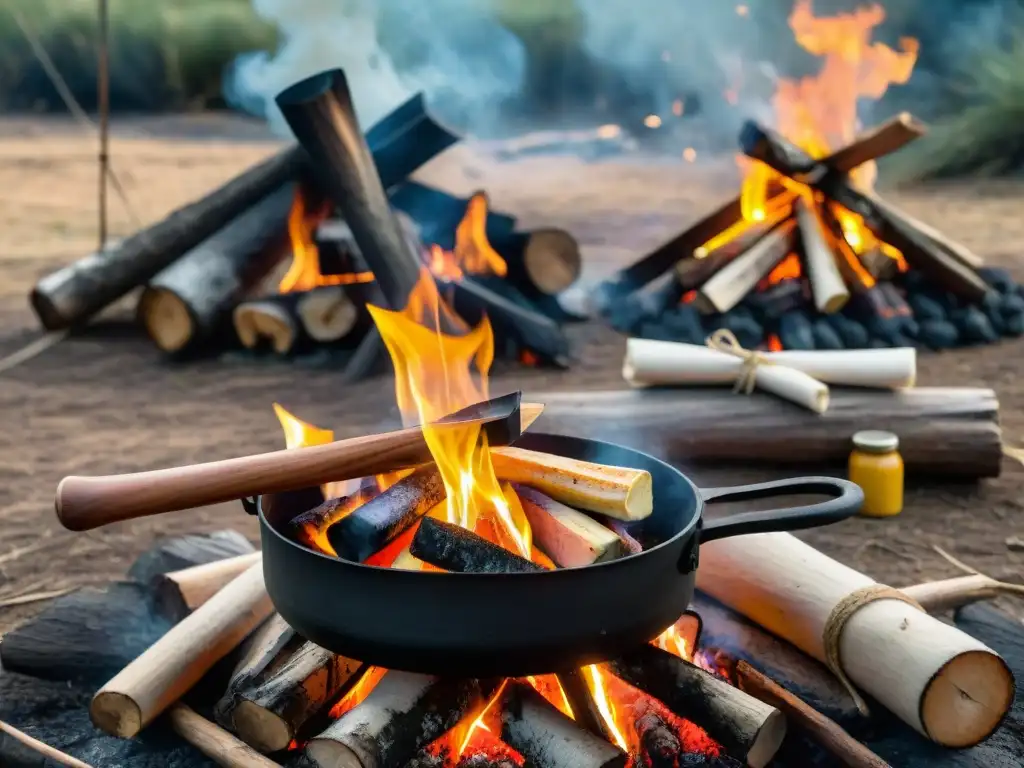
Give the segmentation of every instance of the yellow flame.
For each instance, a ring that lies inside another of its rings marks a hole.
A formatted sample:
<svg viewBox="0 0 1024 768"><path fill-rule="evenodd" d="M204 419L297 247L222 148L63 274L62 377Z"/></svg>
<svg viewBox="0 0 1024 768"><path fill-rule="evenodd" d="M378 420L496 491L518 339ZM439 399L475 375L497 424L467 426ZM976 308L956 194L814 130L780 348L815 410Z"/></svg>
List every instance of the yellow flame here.
<svg viewBox="0 0 1024 768"><path fill-rule="evenodd" d="M630 752L628 743L616 721L614 710L609 698L602 671L597 665L591 665L582 668L598 710L614 742L626 753Z"/></svg>

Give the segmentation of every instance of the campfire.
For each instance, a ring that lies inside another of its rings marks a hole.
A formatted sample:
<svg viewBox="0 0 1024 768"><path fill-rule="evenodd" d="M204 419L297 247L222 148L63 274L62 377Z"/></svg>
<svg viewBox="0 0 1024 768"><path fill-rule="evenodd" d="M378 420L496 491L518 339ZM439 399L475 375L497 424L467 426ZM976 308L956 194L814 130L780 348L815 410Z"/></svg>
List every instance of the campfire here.
<svg viewBox="0 0 1024 768"><path fill-rule="evenodd" d="M874 191L877 160L925 133L924 125L905 113L865 133L857 133L857 104L862 98L880 99L890 85L907 82L917 57L917 41L905 38L897 51L870 38L885 14L877 4L832 17L814 17L810 0L798 0L789 20L799 45L823 60L818 75L780 82L774 100L777 131L749 122L741 133L742 193L603 285L599 299L614 326L636 337L697 343L719 328L729 329L747 349L794 350L921 346L934 349L987 342L1024 333L1024 293L1004 270L986 268L968 248L892 205ZM654 290L639 291L671 270L673 274Z"/></svg>
<svg viewBox="0 0 1024 768"><path fill-rule="evenodd" d="M515 218L492 210L484 191L465 200L409 179L414 172L459 139L431 118L420 95L400 106L361 137L342 72L328 72L309 80L322 90L307 94L297 85L285 108L301 141L153 226L42 279L32 291L31 302L45 329L79 328L105 307L141 285L137 314L141 326L161 351L179 357L243 348L290 356L339 352L351 379L372 373L382 351L366 305L402 307L424 264L448 293L461 321L475 323L486 313L497 333L500 356L535 365L566 365L569 351L560 323L570 319L554 298L577 280L582 265L574 237L557 227L517 232ZM331 124L318 124L323 109L334 110Z"/></svg>

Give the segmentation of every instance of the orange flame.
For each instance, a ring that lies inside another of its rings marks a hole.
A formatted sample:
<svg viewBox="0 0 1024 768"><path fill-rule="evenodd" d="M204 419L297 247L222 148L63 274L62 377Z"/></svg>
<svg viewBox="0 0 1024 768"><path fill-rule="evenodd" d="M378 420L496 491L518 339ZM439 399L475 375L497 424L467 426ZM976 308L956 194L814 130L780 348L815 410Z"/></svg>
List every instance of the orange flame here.
<svg viewBox="0 0 1024 768"><path fill-rule="evenodd" d="M333 719L337 719L363 702L388 671L383 668L370 666L359 679L339 701L330 709L329 716Z"/></svg>
<svg viewBox="0 0 1024 768"><path fill-rule="evenodd" d="M606 685L606 679L612 677L595 664L583 667L582 670L589 687L595 703L607 729L607 732L614 742L625 752L629 752L630 746L618 721L619 713L610 698Z"/></svg>
<svg viewBox="0 0 1024 768"><path fill-rule="evenodd" d="M278 292L285 293L310 290L319 286L332 285L342 285L372 282L374 277L372 272L365 272L326 276L321 274L318 248L312 237L317 225L325 219L330 212L330 205L326 204L314 211L308 211L306 201L300 187L296 187L296 192L288 218L288 232L292 250L292 262L278 285Z"/></svg>
<svg viewBox="0 0 1024 768"><path fill-rule="evenodd" d="M780 339L777 335L773 334L768 336L767 349L772 352L783 351L784 348Z"/></svg>
<svg viewBox="0 0 1024 768"><path fill-rule="evenodd" d="M553 706L568 717L574 718L574 714L565 692L558 679L555 675L528 676L525 681L530 685Z"/></svg>
<svg viewBox="0 0 1024 768"><path fill-rule="evenodd" d="M503 277L507 274L507 263L492 247L487 236L486 231L489 203L485 192L476 192L469 200L466 211L456 229L454 250L449 252L436 245L430 247L428 257L428 267L434 275L451 280L457 280L466 273L475 274L492 274Z"/></svg>
<svg viewBox="0 0 1024 768"><path fill-rule="evenodd" d="M280 423L285 436L286 448L290 449L322 445L334 441L334 434L332 430L322 429L298 419L278 403L273 403L273 409ZM326 499L336 498L356 494L360 489L361 480L355 479L324 484L321 489Z"/></svg>

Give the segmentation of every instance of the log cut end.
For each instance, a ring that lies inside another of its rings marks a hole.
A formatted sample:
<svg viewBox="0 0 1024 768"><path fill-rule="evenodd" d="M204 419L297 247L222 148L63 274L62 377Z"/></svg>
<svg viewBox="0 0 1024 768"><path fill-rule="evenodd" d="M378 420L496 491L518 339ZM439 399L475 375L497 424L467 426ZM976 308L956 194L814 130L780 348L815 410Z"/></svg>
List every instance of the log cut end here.
<svg viewBox="0 0 1024 768"><path fill-rule="evenodd" d="M351 332L357 323L359 316L358 308L341 286L332 287L310 292L298 302L297 312L309 336L319 342L336 341L345 337Z"/></svg>
<svg viewBox="0 0 1024 768"><path fill-rule="evenodd" d="M941 745L950 748L964 748L974 746L989 737L999 725L1013 703L1016 682L1003 658L988 650L975 650L960 654L947 663L933 678L923 693L920 706L920 715L923 727L928 736Z"/></svg>
<svg viewBox="0 0 1024 768"><path fill-rule="evenodd" d="M32 289L29 298L30 304L45 330L53 332L69 327L69 323L60 311L56 304L47 293L42 281Z"/></svg>
<svg viewBox="0 0 1024 768"><path fill-rule="evenodd" d="M138 317L148 336L162 351L170 353L182 351L194 337L196 330L192 316L186 303L174 293L164 288L147 288L139 299L138 310Z"/></svg>
<svg viewBox="0 0 1024 768"><path fill-rule="evenodd" d="M248 349L256 348L261 342L269 341L277 354L287 354L295 343L297 332L294 322L286 311L274 304L255 302L238 306L233 314L234 327L241 343Z"/></svg>
<svg viewBox="0 0 1024 768"><path fill-rule="evenodd" d="M530 235L524 250L523 259L525 269L536 288L544 294L555 295L569 288L579 277L582 267L582 261L578 243L572 235L561 229L552 228L533 231Z"/></svg>
<svg viewBox="0 0 1024 768"><path fill-rule="evenodd" d="M106 733L119 738L133 738L141 731L143 717L141 709L137 703L128 695L114 691L105 691L101 690L93 698L90 707L90 718L95 726Z"/></svg>
<svg viewBox="0 0 1024 768"><path fill-rule="evenodd" d="M305 755L316 768L365 768L364 762L360 758L353 750L341 743L325 739L312 739L305 748Z"/></svg>
<svg viewBox="0 0 1024 768"><path fill-rule="evenodd" d="M234 732L242 741L264 754L276 752L287 748L294 735L287 722L280 716L252 702L244 700L238 703L232 716Z"/></svg>
<svg viewBox="0 0 1024 768"><path fill-rule="evenodd" d="M761 724L756 735L752 741L746 756L747 765L751 768L764 768L774 757L780 748L787 732L787 723L784 715L780 710L774 709Z"/></svg>

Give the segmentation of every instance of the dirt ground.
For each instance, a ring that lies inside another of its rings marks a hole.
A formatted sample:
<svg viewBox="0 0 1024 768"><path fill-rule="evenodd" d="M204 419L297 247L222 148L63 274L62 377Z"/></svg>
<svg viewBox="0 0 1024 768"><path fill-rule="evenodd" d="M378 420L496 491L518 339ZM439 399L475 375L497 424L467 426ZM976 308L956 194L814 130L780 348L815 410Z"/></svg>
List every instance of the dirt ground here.
<svg viewBox="0 0 1024 768"><path fill-rule="evenodd" d="M129 472L275 449L283 443L270 403L279 401L302 418L346 436L369 432L395 416L391 386L380 379L342 388L338 372L273 363L213 360L181 366L166 363L131 323L131 302L104 315L87 333L64 341L0 377L0 634L40 606L36 601L10 606L38 592L106 581L123 573L129 561L158 535L233 527L255 537L257 526L234 504L117 525L85 535L60 529L52 509L53 490L63 475ZM730 174L717 166L664 161L586 164L570 158L539 158L500 165L465 147L456 147L424 169L420 178L462 194L485 186L497 208L517 214L525 226L552 223L573 230L584 246L587 279L598 277L635 258L734 191ZM41 336L25 296L38 277L90 251L96 243L96 192L95 141L80 130L29 121L0 121L0 357ZM957 573L932 547L936 544L982 572L1024 582L1024 554L1008 550L1006 537L1023 534L1021 490L1024 468L1006 459L1002 478L975 486L917 485L909 488L905 513L890 522L856 520L805 534L805 538L842 561L898 586ZM131 211L114 195L110 204L113 234L126 234L213 187L276 148L252 129L225 140L215 122L198 117L153 129L121 130L113 143L113 164L127 194ZM951 186L891 192L892 199L911 213L939 227L1024 281L1024 182ZM998 391L1006 440L1024 439L1024 341L920 358L921 385L985 385ZM497 373L495 387L541 391L619 387L623 340L607 329L589 323L570 330L580 363L565 373L506 367ZM771 469L724 473L707 467L696 472L698 481L719 484L773 476Z"/></svg>

